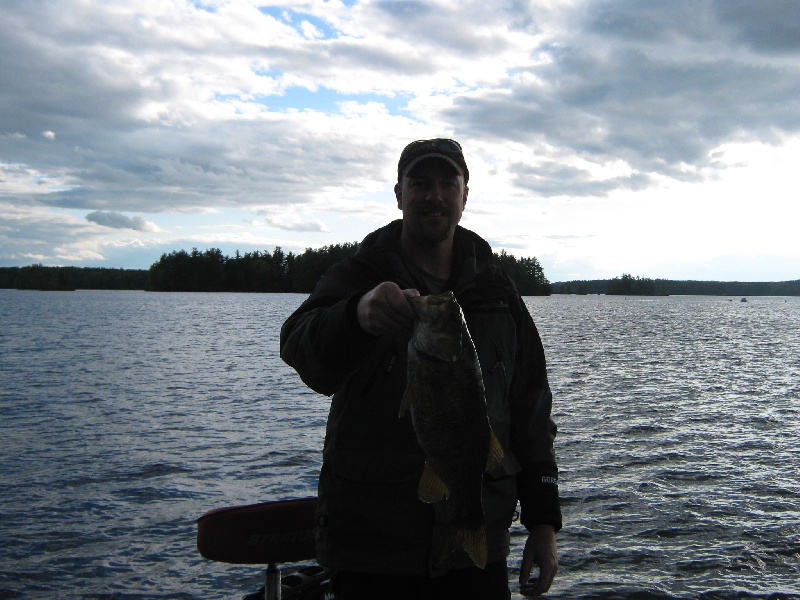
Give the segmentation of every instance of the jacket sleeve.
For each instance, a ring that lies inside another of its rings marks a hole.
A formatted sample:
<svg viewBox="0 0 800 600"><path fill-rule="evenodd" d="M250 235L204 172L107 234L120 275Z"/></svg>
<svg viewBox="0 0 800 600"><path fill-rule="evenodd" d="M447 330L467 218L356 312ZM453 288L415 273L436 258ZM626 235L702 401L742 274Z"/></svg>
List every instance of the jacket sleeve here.
<svg viewBox="0 0 800 600"><path fill-rule="evenodd" d="M323 276L308 299L288 318L281 328L280 343L281 358L296 370L305 384L320 394L331 395L343 387L375 343L376 338L363 330L357 322L356 307L359 300L370 288L353 283L350 278L342 276L348 272L345 264L339 263Z"/></svg>
<svg viewBox="0 0 800 600"><path fill-rule="evenodd" d="M535 525L544 523L553 525L557 532L562 528L562 520L558 486L558 470L555 456L554 445L557 429L551 417L552 396L547 377L545 357L541 339L532 319L521 298L517 295L516 307L518 314L517 361L511 383L510 398L511 404L512 450L523 468L517 476L518 490L521 508L521 522L529 530Z"/></svg>

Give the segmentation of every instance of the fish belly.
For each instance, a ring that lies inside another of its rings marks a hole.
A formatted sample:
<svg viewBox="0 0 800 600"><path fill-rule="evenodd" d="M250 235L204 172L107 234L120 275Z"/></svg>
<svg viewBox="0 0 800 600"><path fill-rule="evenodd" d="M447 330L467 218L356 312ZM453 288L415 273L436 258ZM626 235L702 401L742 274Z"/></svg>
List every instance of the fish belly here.
<svg viewBox="0 0 800 600"><path fill-rule="evenodd" d="M483 523L481 495L482 477L486 467L489 450L491 432L486 414L485 398L480 380L475 373L475 367L467 360L451 363L442 363L409 356L409 389L414 398L411 404L411 415L419 443L425 453L428 466L446 485L453 504L454 521L475 523Z"/></svg>

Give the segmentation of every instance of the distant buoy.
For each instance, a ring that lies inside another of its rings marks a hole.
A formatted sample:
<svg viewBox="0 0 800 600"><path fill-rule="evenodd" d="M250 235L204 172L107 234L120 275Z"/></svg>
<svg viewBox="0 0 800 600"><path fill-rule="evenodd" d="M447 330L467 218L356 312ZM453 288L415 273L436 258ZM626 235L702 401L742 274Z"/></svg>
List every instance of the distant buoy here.
<svg viewBox="0 0 800 600"><path fill-rule="evenodd" d="M748 302L747 298L741 298L740 302Z"/></svg>

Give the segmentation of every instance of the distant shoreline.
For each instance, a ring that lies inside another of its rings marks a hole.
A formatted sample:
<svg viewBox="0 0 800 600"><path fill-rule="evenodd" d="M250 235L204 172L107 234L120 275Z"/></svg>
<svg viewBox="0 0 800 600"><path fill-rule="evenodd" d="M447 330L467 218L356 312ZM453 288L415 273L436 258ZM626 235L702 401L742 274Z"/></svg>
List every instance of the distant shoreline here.
<svg viewBox="0 0 800 600"><path fill-rule="evenodd" d="M662 296L681 295L732 296L800 296L800 280L777 282L702 281L697 280L633 279L628 280L630 285L624 286L625 279L614 278L601 280L581 280L551 283L551 294L576 294L580 295L593 294Z"/></svg>
<svg viewBox="0 0 800 600"><path fill-rule="evenodd" d="M800 280L777 282L758 282L646 279L624 276L619 278L592 280L578 280L550 283L550 295L623 295L646 296L687 295L731 296L800 296ZM52 276L35 282L19 278L20 270L27 267L0 267L0 289L26 289L64 291L79 289L94 290L151 290L149 269L123 269L80 267L43 267ZM291 293L297 290L272 290L279 293ZM221 291L209 289L196 291Z"/></svg>

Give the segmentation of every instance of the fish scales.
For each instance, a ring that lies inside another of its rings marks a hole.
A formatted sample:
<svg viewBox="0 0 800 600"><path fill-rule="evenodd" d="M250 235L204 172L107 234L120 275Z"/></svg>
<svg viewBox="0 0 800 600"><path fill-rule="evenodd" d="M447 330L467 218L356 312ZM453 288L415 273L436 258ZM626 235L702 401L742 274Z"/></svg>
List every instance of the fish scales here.
<svg viewBox="0 0 800 600"><path fill-rule="evenodd" d="M404 415L409 408L418 441L426 456L426 466L419 485L419 499L426 502L439 502L449 497L451 505L452 546L464 548L478 567L485 567L487 554L482 494L483 473L494 468L502 458L503 452L491 429L487 414L485 394L478 358L460 307L451 291L440 295L424 296L410 299L416 318L408 348L408 384L400 414Z"/></svg>

